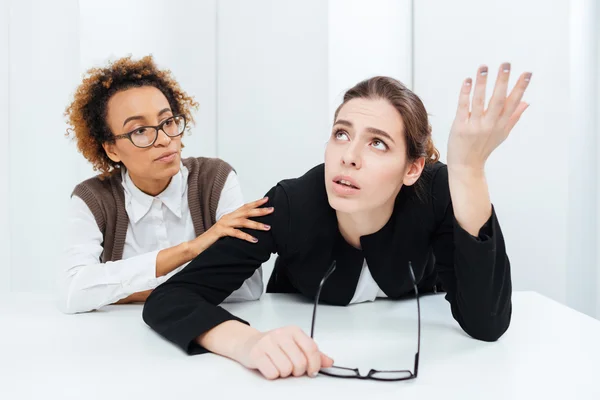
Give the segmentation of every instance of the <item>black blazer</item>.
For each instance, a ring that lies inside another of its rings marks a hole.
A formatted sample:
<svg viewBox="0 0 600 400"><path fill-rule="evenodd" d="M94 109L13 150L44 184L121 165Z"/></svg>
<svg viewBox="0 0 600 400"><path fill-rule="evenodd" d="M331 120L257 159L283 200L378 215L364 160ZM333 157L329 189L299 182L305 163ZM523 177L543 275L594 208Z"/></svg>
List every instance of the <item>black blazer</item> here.
<svg viewBox="0 0 600 400"><path fill-rule="evenodd" d="M274 206L274 213L256 219L271 226L271 231L247 231L259 239L256 244L229 237L221 239L194 259L185 268L154 290L147 300L143 312L144 321L158 333L190 354L206 352L193 339L225 321L234 319L247 323L217 306L234 291L276 252L279 256L267 288L267 292L299 292L313 299L320 282L333 260L338 264L336 270L329 278L321 293L321 301L336 305L347 305L353 297L365 258L375 281L389 298L396 299L413 291L407 263L411 261L420 292L445 291L453 316L466 333L477 339L488 341L497 340L509 326L512 308L510 267L501 230L494 211L476 238L463 230L455 220L449 191L447 166L439 162L426 167L420 181L422 194L414 187L403 187L396 200L393 213L387 224L379 231L361 238L362 251L354 248L343 239L339 231L335 212L329 205L326 193L323 163L298 178L281 181L267 193L269 200L265 206Z"/></svg>

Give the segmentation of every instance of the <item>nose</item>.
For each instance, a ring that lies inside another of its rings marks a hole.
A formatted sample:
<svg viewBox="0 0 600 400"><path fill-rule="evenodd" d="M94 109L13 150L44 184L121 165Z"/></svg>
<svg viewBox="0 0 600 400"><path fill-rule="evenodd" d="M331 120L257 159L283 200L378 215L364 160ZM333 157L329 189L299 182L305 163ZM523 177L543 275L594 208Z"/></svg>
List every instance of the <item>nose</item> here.
<svg viewBox="0 0 600 400"><path fill-rule="evenodd" d="M346 149L346 150L342 155L342 160L341 158L342 165L352 167L357 169L361 168L361 163L360 154L359 150L355 144L349 144Z"/></svg>
<svg viewBox="0 0 600 400"><path fill-rule="evenodd" d="M166 147L169 145L172 139L165 132L161 130L158 130L157 138L154 144L155 146Z"/></svg>

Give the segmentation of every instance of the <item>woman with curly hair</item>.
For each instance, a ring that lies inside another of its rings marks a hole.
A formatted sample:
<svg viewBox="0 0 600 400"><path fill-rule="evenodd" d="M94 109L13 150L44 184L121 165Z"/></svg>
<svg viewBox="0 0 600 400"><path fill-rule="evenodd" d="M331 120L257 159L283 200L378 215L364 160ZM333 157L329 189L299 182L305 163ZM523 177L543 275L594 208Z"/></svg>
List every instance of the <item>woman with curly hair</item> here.
<svg viewBox="0 0 600 400"><path fill-rule="evenodd" d="M260 206L266 203L266 198L244 205L238 178L228 163L216 158L181 158L182 136L193 122L192 111L198 104L181 89L169 71L158 69L151 55L136 61L129 57L120 59L103 68L90 68L65 113L78 149L100 174L77 185L72 193L66 250L59 280L60 308L67 313L87 312L115 303L144 302L152 290L180 270L190 261L222 237L230 236L253 243L258 240L237 228L268 230L268 226L247 218L269 215L273 209ZM263 291L262 272L258 269L228 297L228 301L258 299Z"/></svg>

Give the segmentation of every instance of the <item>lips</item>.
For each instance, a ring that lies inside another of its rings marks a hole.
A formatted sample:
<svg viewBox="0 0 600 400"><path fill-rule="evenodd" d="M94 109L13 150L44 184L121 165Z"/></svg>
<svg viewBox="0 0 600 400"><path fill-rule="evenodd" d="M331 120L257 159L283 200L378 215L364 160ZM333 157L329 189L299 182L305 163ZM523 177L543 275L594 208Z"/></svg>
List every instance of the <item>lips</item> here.
<svg viewBox="0 0 600 400"><path fill-rule="evenodd" d="M348 176L343 176L339 175L341 176L336 176L333 180L333 182L339 185L359 190L360 188L356 181L352 178Z"/></svg>
<svg viewBox="0 0 600 400"><path fill-rule="evenodd" d="M177 154L177 151L167 151L169 152L165 152L155 159L155 161L162 161L169 160L173 155Z"/></svg>

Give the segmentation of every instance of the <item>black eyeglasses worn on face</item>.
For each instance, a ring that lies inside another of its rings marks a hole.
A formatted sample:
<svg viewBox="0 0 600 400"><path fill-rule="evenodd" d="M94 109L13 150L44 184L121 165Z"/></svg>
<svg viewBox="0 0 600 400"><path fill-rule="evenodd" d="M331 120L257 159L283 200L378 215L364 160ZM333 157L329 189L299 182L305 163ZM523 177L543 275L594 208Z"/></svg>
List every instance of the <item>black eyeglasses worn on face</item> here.
<svg viewBox="0 0 600 400"><path fill-rule="evenodd" d="M399 381L415 379L418 374L420 345L421 335L421 325L420 306L418 290L414 273L411 262L409 262L408 266L414 289L417 301L418 323L417 353L416 351L413 371L407 370L378 370L372 369L365 375L361 374L358 368L350 368L335 366L328 368L324 368L319 371L321 374L333 377L342 378L369 379L383 381ZM317 306L319 301L320 294L325 282L335 270L336 266L335 260L326 273L321 281L316 295L315 300L312 318L311 331L311 338L314 338L314 332Z"/></svg>
<svg viewBox="0 0 600 400"><path fill-rule="evenodd" d="M176 115L168 118L157 126L147 126L139 127L127 133L113 136L112 140L125 139L129 139L136 147L143 148L151 147L157 141L159 129L161 130L170 138L178 137L184 133L186 126L186 119L184 115Z"/></svg>

